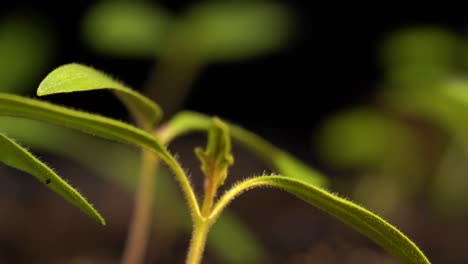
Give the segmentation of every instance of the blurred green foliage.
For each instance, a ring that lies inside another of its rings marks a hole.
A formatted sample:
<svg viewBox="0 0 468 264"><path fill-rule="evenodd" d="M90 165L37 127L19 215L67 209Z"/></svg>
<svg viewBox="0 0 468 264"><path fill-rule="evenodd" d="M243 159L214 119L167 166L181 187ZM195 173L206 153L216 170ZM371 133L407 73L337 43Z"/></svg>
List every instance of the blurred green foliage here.
<svg viewBox="0 0 468 264"><path fill-rule="evenodd" d="M84 38L89 45L96 50L110 55L136 57L147 57L151 58L171 56L171 57L186 56L209 62L237 60L268 52L279 48L290 38L292 30L291 22L292 16L286 6L266 1L255 1L227 2L205 1L196 4L180 16L174 16L168 11L154 3L139 1L101 1L93 6L84 17L83 32Z"/></svg>
<svg viewBox="0 0 468 264"><path fill-rule="evenodd" d="M95 51L112 56L132 58L147 58L157 60L157 64L150 73L144 88L146 95L160 104L165 113L166 118L171 116L180 109L195 80L205 66L211 63L232 62L267 54L283 47L292 39L294 31L294 16L287 6L273 1L201 1L194 4L176 16L155 3L138 1L100 1L90 8L83 19L83 36L86 43Z"/></svg>
<svg viewBox="0 0 468 264"><path fill-rule="evenodd" d="M54 55L54 37L46 20L38 15L18 12L10 14L0 18L0 67L1 71L0 78L0 92L26 93L32 90L34 81L40 80L41 74L46 71Z"/></svg>
<svg viewBox="0 0 468 264"><path fill-rule="evenodd" d="M317 141L319 150L324 158L332 162L334 166L358 166L364 168L368 167L376 169L389 159L401 155L401 150L409 143L410 131L401 123L385 114L371 108L361 106L337 114L331 118L323 125L320 137Z"/></svg>
<svg viewBox="0 0 468 264"><path fill-rule="evenodd" d="M98 52L111 55L127 56L131 58L148 57L152 58L164 50L164 44L171 21L171 17L160 7L150 2L140 1L102 1L95 4L88 10L83 19L83 37L86 42Z"/></svg>
<svg viewBox="0 0 468 264"><path fill-rule="evenodd" d="M468 161L468 127L462 122L468 111L467 103L462 102L468 93L466 52L467 41L464 37L439 27L407 27L389 34L383 41L380 50L380 60L384 75L372 104L364 107L359 106L344 110L329 119L324 123L315 140L322 158L332 167L344 169L353 169L359 176L355 182L354 196L365 204L386 214L391 214L401 205L418 195L422 195L432 202L432 208L446 217L464 215L468 214L468 209L465 205L468 201L467 195L461 195L458 186L464 186L468 179L468 172L465 165Z"/></svg>

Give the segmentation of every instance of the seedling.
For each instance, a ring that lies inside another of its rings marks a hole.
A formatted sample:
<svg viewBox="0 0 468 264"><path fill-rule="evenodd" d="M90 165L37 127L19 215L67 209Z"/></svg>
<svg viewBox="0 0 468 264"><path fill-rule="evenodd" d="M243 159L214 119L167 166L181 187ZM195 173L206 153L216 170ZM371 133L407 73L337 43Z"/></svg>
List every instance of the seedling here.
<svg viewBox="0 0 468 264"><path fill-rule="evenodd" d="M107 139L137 146L142 149L142 166L140 188L144 188L154 180L154 172L158 162L164 163L172 172L180 186L190 213L193 226L192 237L186 259L186 264L201 263L207 237L210 230L224 210L236 197L248 190L260 187L273 187L286 191L334 216L371 239L405 263L430 263L420 249L408 238L396 228L377 215L354 203L329 192L321 187L326 184L326 178L300 162L288 153L280 150L254 134L218 118L210 118L198 113L180 112L164 124L158 125L162 113L157 104L135 91L95 69L79 64L69 64L60 67L50 73L42 82L37 91L38 96L51 94L103 89L111 89L124 104L132 115L137 126L97 115L75 110L41 101L10 94L0 94L0 115L27 118L51 123L79 130L86 133ZM55 175L50 169L5 136L1 137L3 150L0 159L6 164L25 171L37 177L50 188L92 217L104 224L102 217L78 192ZM208 132L208 141L206 149L197 148L196 153L201 162L201 168L205 177L203 199L197 196L191 182L182 166L166 147L173 139L187 133L200 130ZM280 174L261 175L245 179L235 184L222 194L218 195L218 189L229 175L229 167L235 162L231 152L231 138L248 148L274 165ZM139 209L133 221L138 224L132 225L131 246L124 252L123 263L140 263L143 257L148 229L147 215L150 211L150 193L142 191L136 199Z"/></svg>
<svg viewBox="0 0 468 264"><path fill-rule="evenodd" d="M467 212L466 207L467 197L462 187L467 181L466 173L467 127L463 120L466 114L467 91L468 83L466 79L466 41L465 37L439 27L429 26L409 26L396 31L386 37L380 47L380 58L383 77L371 104L359 105L343 110L325 122L316 140L321 157L334 167L358 172L359 178L355 184L354 198L384 214L394 212L410 201L416 195L421 196L438 211L440 217L458 216Z"/></svg>

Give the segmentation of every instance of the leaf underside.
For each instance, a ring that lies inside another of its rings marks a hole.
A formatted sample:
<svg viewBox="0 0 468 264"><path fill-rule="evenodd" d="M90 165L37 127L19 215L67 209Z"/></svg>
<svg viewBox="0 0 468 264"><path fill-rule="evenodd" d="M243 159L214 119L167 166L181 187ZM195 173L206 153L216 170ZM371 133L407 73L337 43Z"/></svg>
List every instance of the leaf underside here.
<svg viewBox="0 0 468 264"><path fill-rule="evenodd" d="M333 215L369 237L406 263L430 263L415 244L394 227L378 216L351 202L329 193L305 181L289 177L275 176L264 176L245 181L233 188L238 193L259 186L269 186L281 188L291 193ZM149 134L141 130L127 124L107 118L86 113L19 96L0 93L0 115L21 117L44 121L76 129L98 136L109 139L132 144L152 150L161 158L166 161L172 158L164 147ZM203 124L196 123L189 130L204 130ZM230 130L235 139L236 128ZM199 119L204 122L203 116ZM184 133L188 130L180 130ZM228 197L230 201L233 197ZM243 134L239 132L238 136Z"/></svg>
<svg viewBox="0 0 468 264"><path fill-rule="evenodd" d="M101 215L97 211L80 193L61 178L49 167L35 157L29 152L4 134L0 133L0 161L9 166L28 173L36 177L39 181L43 183L50 189L71 203L93 219L97 220L100 224L105 225L105 221Z"/></svg>
<svg viewBox="0 0 468 264"><path fill-rule="evenodd" d="M221 199L231 200L240 193L253 188L262 186L279 188L292 194L336 217L356 230L370 238L389 252L398 258L404 263L417 263L426 264L430 262L419 248L407 237L403 233L380 217L364 208L350 201L333 194L323 189L319 188L300 180L282 176L261 176L246 180L240 183L232 189L233 194L229 195L229 190Z"/></svg>
<svg viewBox="0 0 468 264"><path fill-rule="evenodd" d="M165 147L150 134L129 124L94 114L87 113L82 111L75 110L41 101L10 94L0 93L0 115L25 118L47 122L54 124L79 130L86 133L103 138L142 147L151 150L163 160L173 159L168 152Z"/></svg>
<svg viewBox="0 0 468 264"><path fill-rule="evenodd" d="M6 117L1 117L0 122L0 129L8 134L15 135L15 139L36 150L47 153L53 153L75 161L95 172L102 177L130 192L134 192L137 187L137 183L132 176L140 165L138 152L128 146L90 136L84 135L77 131L32 120ZM250 229L240 220L238 216L228 210L224 210L222 215L216 222L208 237L207 246L223 263L231 264L244 263L267 263L267 253L260 241L254 236ZM188 213L185 209L185 202L178 191L177 186L169 172L162 168L158 172L158 181L156 185L154 212L170 211L170 215L155 215L155 221L162 221L159 219L171 219L170 225L174 232L184 231L190 234L192 227ZM230 238L229 242L225 240L226 233ZM173 217L180 220L173 221ZM162 224L159 228L166 228ZM29 133L34 130L34 134Z"/></svg>

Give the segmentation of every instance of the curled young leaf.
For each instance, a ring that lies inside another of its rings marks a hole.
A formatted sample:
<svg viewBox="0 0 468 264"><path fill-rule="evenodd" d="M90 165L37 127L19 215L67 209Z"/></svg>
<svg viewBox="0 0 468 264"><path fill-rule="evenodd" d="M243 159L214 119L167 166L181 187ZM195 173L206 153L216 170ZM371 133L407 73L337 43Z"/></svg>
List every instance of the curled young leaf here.
<svg viewBox="0 0 468 264"><path fill-rule="evenodd" d="M286 152L281 150L257 135L239 126L225 122L228 126L232 139L254 153L260 158L271 165L278 170L281 174L300 179L312 184L320 186L327 186L327 179L302 162ZM168 122L162 135L167 143L174 138L193 131L207 131L211 126L211 121L209 117L199 113L185 111L178 114Z"/></svg>
<svg viewBox="0 0 468 264"><path fill-rule="evenodd" d="M327 191L300 180L282 176L260 176L245 180L236 185L228 191L222 196L214 207L210 218L215 219L219 216L224 208L236 197L247 190L259 187L273 187L281 189L288 192L330 214L334 216L374 241L399 259L404 263L413 263L428 264L430 262L421 250L417 247L415 243L395 227L380 217L364 208L348 200L342 198Z"/></svg>
<svg viewBox="0 0 468 264"><path fill-rule="evenodd" d="M150 129L154 127L160 120L162 116L162 112L158 105L149 99L137 92L106 75L106 74L95 69L81 64L71 63L59 67L48 74L40 84L37 90L37 95L41 96L60 93L65 93L103 89L111 89L119 99L123 102L140 126Z"/></svg>
<svg viewBox="0 0 468 264"><path fill-rule="evenodd" d="M213 118L213 123L208 133L208 141L206 149L196 148L195 151L201 163L201 169L207 179L208 179L214 183L216 188L223 184L227 176L228 168L234 163L234 159L231 153L231 144L228 126L222 122L219 118Z"/></svg>
<svg viewBox="0 0 468 264"><path fill-rule="evenodd" d="M0 161L9 166L28 173L34 176L43 183L50 189L55 192L78 208L93 219L97 220L100 224L105 225L105 221L101 215L97 211L80 193L61 178L49 167L35 157L29 152L4 134L0 133Z"/></svg>

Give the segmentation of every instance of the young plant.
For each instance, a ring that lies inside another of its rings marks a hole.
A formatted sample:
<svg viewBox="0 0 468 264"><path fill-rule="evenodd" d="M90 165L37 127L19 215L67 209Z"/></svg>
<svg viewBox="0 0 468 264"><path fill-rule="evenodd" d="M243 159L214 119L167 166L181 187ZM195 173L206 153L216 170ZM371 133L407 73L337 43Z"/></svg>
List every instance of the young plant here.
<svg viewBox="0 0 468 264"><path fill-rule="evenodd" d="M101 116L11 94L0 94L0 115L34 119L80 130L86 133L107 139L142 147L142 168L139 188L143 189L136 198L137 212L134 217L129 238L130 245L124 254L123 263L141 263L148 233L151 204L151 187L157 162L161 161L172 171L182 190L191 216L193 231L186 262L190 264L201 262L208 233L228 204L245 191L259 187L272 187L284 190L336 217L371 239L405 263L430 263L420 249L400 231L380 217L360 206L327 191L318 186L326 182L325 178L287 153L282 151L255 135L237 126L225 122L218 118L210 118L198 113L182 112L166 123L156 127L160 114L159 107L147 98L92 68L77 64L70 64L59 67L48 75L39 86L38 95L101 89L111 89L129 109L139 127ZM201 169L205 176L203 200L197 196L190 180L182 166L166 147L171 140L186 133L199 130L208 131L208 141L206 149L197 148L196 153L201 162ZM274 165L281 174L255 176L239 182L218 197L217 192L228 176L228 170L234 160L231 153L231 137ZM23 165L24 170L34 175L39 174L41 179L48 183L48 179L55 180L48 171L40 170L36 172ZM10 157L18 157L16 148L4 147L3 161L11 165ZM77 202L82 210L84 202ZM33 164L25 162L23 157L20 163ZM31 159L32 155L24 155Z"/></svg>
<svg viewBox="0 0 468 264"><path fill-rule="evenodd" d="M390 214L416 197L421 197L442 217L453 219L467 213L468 196L463 188L468 182L465 166L468 137L468 127L462 121L466 117L467 88L468 84L465 73L467 69L466 51L467 43L465 37L440 27L428 26L408 26L391 33L380 44L380 62L383 74L379 89L370 104L354 106L334 115L323 124L316 138L317 148L325 162L336 168L356 171L358 175L353 197L384 214Z"/></svg>
<svg viewBox="0 0 468 264"><path fill-rule="evenodd" d="M156 61L148 75L142 90L147 97L158 102L164 110L166 120L179 111L194 82L207 66L216 63L231 63L235 61L244 61L280 50L290 42L294 32L294 14L287 5L276 2L261 1L237 2L200 2L187 7L183 12L176 14L156 3L148 2L118 2L98 1L84 13L82 27L83 39L92 50L106 56L129 59L142 58ZM261 244L236 215L226 212L218 222L207 245L211 248L218 259L224 263L266 263L267 256ZM166 210L166 214L156 214L155 222L162 218L171 219L171 233L188 232L191 227L184 218L173 210ZM184 203L179 197L157 194L158 204L169 204L184 208ZM173 182L156 182L156 188L165 189ZM170 247L170 242L165 240L161 231L158 237L164 242L163 247ZM229 232L232 239L227 241L221 237L223 232ZM168 230L160 224L162 230Z"/></svg>

